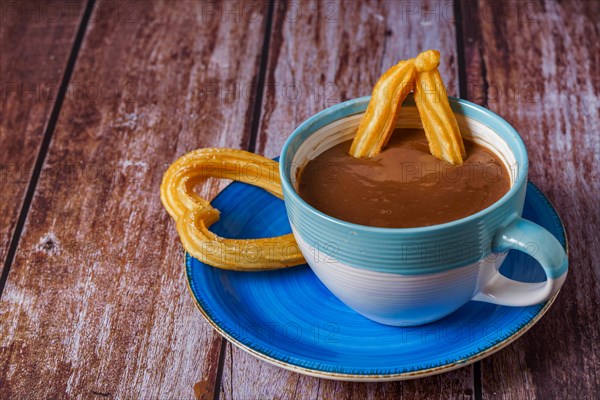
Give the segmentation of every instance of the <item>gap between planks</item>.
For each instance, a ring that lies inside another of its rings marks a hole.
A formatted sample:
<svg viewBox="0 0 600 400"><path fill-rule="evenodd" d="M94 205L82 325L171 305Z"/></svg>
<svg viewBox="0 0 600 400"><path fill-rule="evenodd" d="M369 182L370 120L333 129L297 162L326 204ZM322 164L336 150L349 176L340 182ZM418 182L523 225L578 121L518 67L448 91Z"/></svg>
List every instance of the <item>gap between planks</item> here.
<svg viewBox="0 0 600 400"><path fill-rule="evenodd" d="M262 101L264 93L268 62L271 34L273 20L275 1L269 1L264 30L261 55L257 83L257 93L252 108L252 112L251 129L249 139L247 146L247 151L255 153L262 108ZM220 399L221 388L227 344L227 340L221 336L221 344L219 354L217 371L214 385L213 400Z"/></svg>
<svg viewBox="0 0 600 400"><path fill-rule="evenodd" d="M462 26L463 14L460 0L453 0L454 21L455 25L457 63L458 69L458 96L463 99L467 99L468 95L464 39L464 35ZM471 365L472 376L473 396L473 400L482 400L482 389L481 362L477 361Z"/></svg>
<svg viewBox="0 0 600 400"><path fill-rule="evenodd" d="M88 0L84 11L68 58L67 63L48 122L44 131L42 140L23 202L9 246L6 258L0 278L0 299L7 281L10 270L14 260L21 236L37 186L39 179L62 106L74 69L83 40L94 8L95 0Z"/></svg>

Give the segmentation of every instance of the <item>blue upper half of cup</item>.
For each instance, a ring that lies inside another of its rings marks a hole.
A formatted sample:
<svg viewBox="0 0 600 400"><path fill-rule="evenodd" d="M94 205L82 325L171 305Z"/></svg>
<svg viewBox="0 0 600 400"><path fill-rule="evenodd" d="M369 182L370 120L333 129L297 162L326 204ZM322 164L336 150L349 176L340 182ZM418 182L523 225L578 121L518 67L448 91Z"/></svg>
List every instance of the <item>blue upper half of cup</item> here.
<svg viewBox="0 0 600 400"><path fill-rule="evenodd" d="M476 121L488 127L509 146L518 167L515 179L509 191L499 200L489 207L465 218L442 224L415 228L385 228L360 225L337 219L321 212L304 201L297 193L292 182L291 172L295 154L309 137L327 125L346 117L364 112L370 100L369 96L347 101L328 108L311 117L298 126L284 144L280 159L280 172L286 208L291 225L304 242L336 261L355 267L376 271L409 275L435 273L468 265L490 255L493 238L498 229L521 215L526 191L528 160L526 149L522 140L514 128L498 115L476 104L460 99L449 97L450 104L454 113ZM415 107L414 99L410 95L401 107Z"/></svg>

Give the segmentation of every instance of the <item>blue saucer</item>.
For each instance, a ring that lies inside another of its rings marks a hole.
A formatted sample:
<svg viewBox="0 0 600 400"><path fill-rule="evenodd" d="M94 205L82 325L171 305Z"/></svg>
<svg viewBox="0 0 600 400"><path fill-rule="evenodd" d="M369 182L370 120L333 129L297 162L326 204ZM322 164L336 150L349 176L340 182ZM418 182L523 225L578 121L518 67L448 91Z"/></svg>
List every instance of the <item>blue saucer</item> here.
<svg viewBox="0 0 600 400"><path fill-rule="evenodd" d="M477 302L470 302L446 318L424 326L400 328L378 324L353 311L338 300L323 286L307 265L269 272L238 272L216 269L186 255L187 278L191 292L200 311L219 333L238 346L261 359L294 371L320 377L349 380L385 380L406 379L440 373L466 365L489 355L510 343L527 331L549 308L554 298L545 304L519 308L507 307ZM221 213L221 220L210 229L225 238L255 238L276 236L291 232L283 202L261 189L234 181L211 202ZM537 187L530 183L528 187L523 216L550 230L566 248L565 232L556 211ZM501 268L501 272L511 278L529 282L544 281L545 275L537 262L520 252L511 251Z"/></svg>

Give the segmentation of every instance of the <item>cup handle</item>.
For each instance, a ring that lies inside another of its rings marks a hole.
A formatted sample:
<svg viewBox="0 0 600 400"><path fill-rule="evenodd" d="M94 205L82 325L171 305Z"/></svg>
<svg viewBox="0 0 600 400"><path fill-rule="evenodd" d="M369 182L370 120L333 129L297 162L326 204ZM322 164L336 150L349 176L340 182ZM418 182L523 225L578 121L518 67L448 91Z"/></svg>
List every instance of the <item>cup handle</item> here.
<svg viewBox="0 0 600 400"><path fill-rule="evenodd" d="M502 275L498 270L494 271L492 276L483 286L473 300L508 306L529 306L539 304L548 300L558 292L565 280L568 268L568 257L562 245L552 234L542 227L532 222L517 216L512 222L498 231L492 240L492 252L502 252L513 249L518 250L530 255L540 263L546 275L547 280L543 282L529 283L512 280Z"/></svg>

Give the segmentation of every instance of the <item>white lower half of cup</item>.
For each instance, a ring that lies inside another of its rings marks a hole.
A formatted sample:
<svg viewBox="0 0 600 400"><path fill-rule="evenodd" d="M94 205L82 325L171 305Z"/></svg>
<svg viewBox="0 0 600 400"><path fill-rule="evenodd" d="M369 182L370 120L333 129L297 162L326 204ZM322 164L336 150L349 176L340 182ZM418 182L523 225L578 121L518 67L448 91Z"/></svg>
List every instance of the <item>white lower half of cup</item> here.
<svg viewBox="0 0 600 400"><path fill-rule="evenodd" d="M320 280L338 299L357 312L370 319L383 324L397 326L412 326L424 324L437 320L454 312L472 299L497 271L506 257L506 253L492 253L478 262L438 273L406 275L380 272L354 267L326 257L314 257L319 251L307 243L294 231L296 240L304 256L312 270Z"/></svg>

